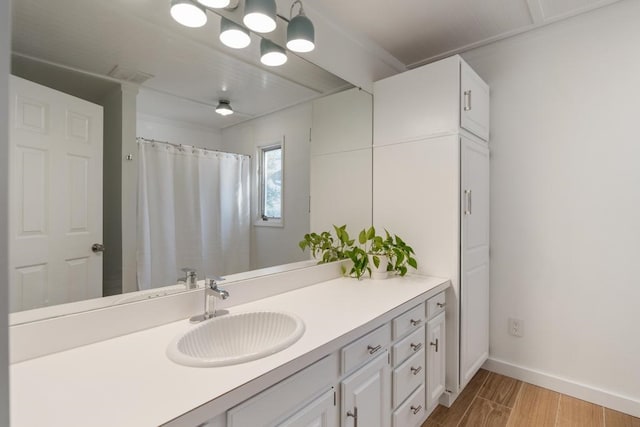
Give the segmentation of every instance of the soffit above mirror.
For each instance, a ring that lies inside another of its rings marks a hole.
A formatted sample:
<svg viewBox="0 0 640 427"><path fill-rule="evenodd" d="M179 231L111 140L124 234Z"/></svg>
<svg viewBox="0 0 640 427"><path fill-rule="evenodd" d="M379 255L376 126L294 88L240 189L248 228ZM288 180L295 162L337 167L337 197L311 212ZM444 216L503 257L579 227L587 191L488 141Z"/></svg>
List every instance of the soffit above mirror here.
<svg viewBox="0 0 640 427"><path fill-rule="evenodd" d="M248 48L237 50L226 48L218 39L220 19L215 13L208 13L209 21L203 28L186 28L175 22L169 15L170 3L147 0L130 1L64 0L49 2L34 0L16 0L13 7L13 32L12 49L14 53L106 77L117 66L127 71L139 72L153 76L144 82L140 98L140 112L173 119L184 119L211 127L222 128L327 94L333 93L350 86L347 82L303 59L289 52L289 61L283 66L272 69L259 63L259 37L252 33L252 43ZM220 98L229 99L238 114L223 118L213 113ZM203 114L203 106L211 108L211 115ZM166 101L168 96L171 101L163 108L159 100Z"/></svg>

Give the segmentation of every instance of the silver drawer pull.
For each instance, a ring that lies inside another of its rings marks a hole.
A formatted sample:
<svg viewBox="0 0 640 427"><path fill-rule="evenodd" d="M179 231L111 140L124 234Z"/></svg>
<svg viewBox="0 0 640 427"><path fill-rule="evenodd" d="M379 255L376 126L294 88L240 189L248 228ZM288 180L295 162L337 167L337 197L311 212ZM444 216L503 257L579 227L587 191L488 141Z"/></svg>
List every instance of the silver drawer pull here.
<svg viewBox="0 0 640 427"><path fill-rule="evenodd" d="M416 407L415 406L411 406L410 408L414 415L418 413L422 410L422 405L420 405Z"/></svg>
<svg viewBox="0 0 640 427"><path fill-rule="evenodd" d="M353 412L349 411L346 414L347 417L353 417L354 419L354 427L357 427L358 423L358 410L355 406Z"/></svg>
<svg viewBox="0 0 640 427"><path fill-rule="evenodd" d="M416 326L421 324L422 322L422 320L420 319L417 320L411 319L410 322L412 326Z"/></svg>
<svg viewBox="0 0 640 427"><path fill-rule="evenodd" d="M439 341L437 337L434 344L434 342L430 342L430 345L435 347L435 352L438 352L439 345Z"/></svg>
<svg viewBox="0 0 640 427"><path fill-rule="evenodd" d="M438 308L444 308L446 305L446 303L442 303L438 302L436 304Z"/></svg>
<svg viewBox="0 0 640 427"><path fill-rule="evenodd" d="M411 366L411 371L413 375L417 375L422 371L422 367L420 366L416 368L412 367Z"/></svg>
<svg viewBox="0 0 640 427"><path fill-rule="evenodd" d="M472 92L471 90L466 90L468 91L464 91L464 111L470 111L472 108L472 103L471 105L472 99L471 100Z"/></svg>
<svg viewBox="0 0 640 427"><path fill-rule="evenodd" d="M410 345L413 351L415 352L419 351L422 347L423 345L422 343L418 343L418 344L411 343Z"/></svg>
<svg viewBox="0 0 640 427"><path fill-rule="evenodd" d="M379 351L382 347L381 345L378 345L374 347L370 345L367 347L369 354L373 354Z"/></svg>

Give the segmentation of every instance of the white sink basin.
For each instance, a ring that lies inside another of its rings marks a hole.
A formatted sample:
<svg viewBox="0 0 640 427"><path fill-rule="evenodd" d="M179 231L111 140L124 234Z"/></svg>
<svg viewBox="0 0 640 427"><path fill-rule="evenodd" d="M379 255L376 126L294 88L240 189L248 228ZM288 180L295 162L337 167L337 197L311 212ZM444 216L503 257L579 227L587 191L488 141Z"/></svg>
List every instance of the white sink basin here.
<svg viewBox="0 0 640 427"><path fill-rule="evenodd" d="M226 315L208 320L175 339L168 347L167 354L170 359L179 364L196 367L209 367L231 365L245 362L268 356L284 349L296 342L303 335L305 327L303 321L298 317L289 313L264 311L266 312L251 312Z"/></svg>

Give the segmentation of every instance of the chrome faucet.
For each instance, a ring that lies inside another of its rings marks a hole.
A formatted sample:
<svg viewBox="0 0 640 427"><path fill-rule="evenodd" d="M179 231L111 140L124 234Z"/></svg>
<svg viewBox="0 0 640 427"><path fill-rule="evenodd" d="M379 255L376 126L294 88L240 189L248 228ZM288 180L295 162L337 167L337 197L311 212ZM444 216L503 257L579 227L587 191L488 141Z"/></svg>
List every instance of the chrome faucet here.
<svg viewBox="0 0 640 427"><path fill-rule="evenodd" d="M190 318L190 323L197 323L211 318L216 315L216 311L215 307L217 298L218 299L226 300L229 296L228 291L219 288L217 283L226 279L219 277L208 279L205 280L204 299L204 314L194 316Z"/></svg>
<svg viewBox="0 0 640 427"><path fill-rule="evenodd" d="M197 289L197 272L194 268L186 267L181 269L185 274L184 280L181 278L178 279L178 283L185 283L186 289Z"/></svg>

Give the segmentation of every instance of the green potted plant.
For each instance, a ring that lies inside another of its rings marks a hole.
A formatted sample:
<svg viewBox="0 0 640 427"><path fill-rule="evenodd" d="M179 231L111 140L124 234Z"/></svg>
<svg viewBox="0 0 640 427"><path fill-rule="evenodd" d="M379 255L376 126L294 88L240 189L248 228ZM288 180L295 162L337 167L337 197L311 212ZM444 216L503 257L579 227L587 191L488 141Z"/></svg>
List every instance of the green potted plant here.
<svg viewBox="0 0 640 427"><path fill-rule="evenodd" d="M343 274L360 279L368 272L372 278L377 279L387 278L388 272L394 272L402 277L408 272L408 266L417 268L417 262L415 258L413 249L409 246L397 235L392 236L389 232L385 230L385 236L376 235L375 228L363 229L358 236L358 244L355 244L355 239L351 239L346 229L346 224L340 227L333 225L336 236L335 239L330 232L312 233L305 234L304 239L298 244L302 250L309 249L313 257L319 260L318 264L347 259L351 260L351 267L349 271L344 270Z"/></svg>
<svg viewBox="0 0 640 427"><path fill-rule="evenodd" d="M373 279L385 279L390 271L402 276L406 275L409 266L415 269L417 268L417 261L414 257L414 250L408 245L397 235L393 236L385 229L385 236L376 235L375 227L371 227L367 230L362 230L359 235L359 241L365 248L370 266L370 274Z"/></svg>

